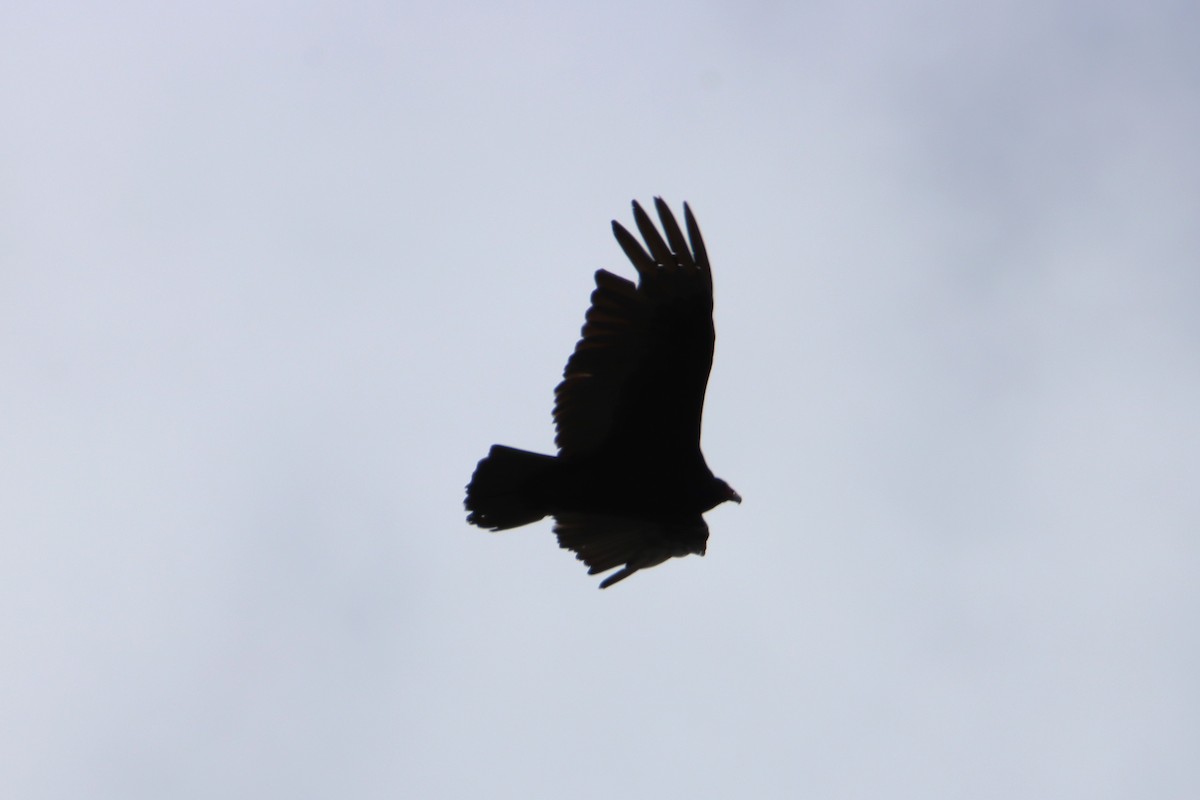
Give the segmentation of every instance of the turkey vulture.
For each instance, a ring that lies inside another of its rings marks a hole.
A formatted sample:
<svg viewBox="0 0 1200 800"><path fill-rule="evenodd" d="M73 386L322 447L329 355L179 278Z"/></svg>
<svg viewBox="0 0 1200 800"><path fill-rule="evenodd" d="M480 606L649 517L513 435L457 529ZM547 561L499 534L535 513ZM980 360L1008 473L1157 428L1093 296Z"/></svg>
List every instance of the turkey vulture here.
<svg viewBox="0 0 1200 800"><path fill-rule="evenodd" d="M654 199L666 240L635 200L632 214L647 248L616 221L611 222L614 236L640 277L637 284L602 269L595 273L596 285L578 343L555 390L556 457L495 444L476 468L465 493L469 523L495 531L526 525L553 514L559 545L574 551L592 575L622 567L599 584L602 589L669 558L705 553L708 530L702 514L726 500L742 502L735 490L712 474L700 450L701 416L714 345L712 277L704 243L690 208L684 203L687 240L663 199Z"/></svg>

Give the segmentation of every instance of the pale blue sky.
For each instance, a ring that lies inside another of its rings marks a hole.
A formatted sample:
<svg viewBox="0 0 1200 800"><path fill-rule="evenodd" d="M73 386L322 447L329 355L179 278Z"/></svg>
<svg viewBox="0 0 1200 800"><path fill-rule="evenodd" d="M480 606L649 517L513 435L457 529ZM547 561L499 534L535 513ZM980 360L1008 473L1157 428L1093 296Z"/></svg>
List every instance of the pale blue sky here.
<svg viewBox="0 0 1200 800"><path fill-rule="evenodd" d="M0 371L0 513L5 553L0 562L0 796L18 798L1023 798L1189 798L1200 796L1200 491L1200 68L1198 14L1188 3L945 3L903 3L309 4L23 4L0 14ZM552 390L579 331L595 268L632 275L608 227L657 194L694 207L715 267L718 343L703 436L709 462L746 500L711 512L709 554L653 569L602 593L545 524L494 536L465 525L461 489L492 442L550 450Z"/></svg>

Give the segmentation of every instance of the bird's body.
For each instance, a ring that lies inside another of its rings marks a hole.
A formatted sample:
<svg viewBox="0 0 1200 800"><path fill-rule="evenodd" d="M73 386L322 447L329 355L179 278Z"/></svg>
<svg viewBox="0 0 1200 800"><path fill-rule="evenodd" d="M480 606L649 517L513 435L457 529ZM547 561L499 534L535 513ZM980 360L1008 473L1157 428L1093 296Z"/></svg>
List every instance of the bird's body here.
<svg viewBox="0 0 1200 800"><path fill-rule="evenodd" d="M596 573L624 566L600 585L604 587L673 556L704 553L708 531L701 515L725 500L741 501L732 488L712 475L700 450L700 427L704 396L713 353L712 282L706 251L692 214L685 203L686 240L663 200L655 200L666 237L665 242L638 203L633 204L635 220L650 252L614 220L613 233L640 275L638 285L600 269L581 337L554 394L559 455L551 457L496 444L478 466L466 491L470 523L494 530L517 527L553 514L560 545L572 550Z"/></svg>

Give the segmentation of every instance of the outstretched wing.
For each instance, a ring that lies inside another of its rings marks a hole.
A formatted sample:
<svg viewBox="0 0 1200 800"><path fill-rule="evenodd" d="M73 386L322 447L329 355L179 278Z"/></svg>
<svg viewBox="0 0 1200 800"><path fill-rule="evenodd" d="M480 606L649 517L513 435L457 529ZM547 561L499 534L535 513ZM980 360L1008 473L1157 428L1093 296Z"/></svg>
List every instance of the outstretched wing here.
<svg viewBox="0 0 1200 800"><path fill-rule="evenodd" d="M665 521L604 515L570 513L557 515L554 529L561 547L574 551L578 559L588 565L590 574L597 574L618 567L624 567L600 583L600 588L605 588L626 578L639 570L655 566L673 557L682 557L692 554L704 556L709 529L700 515Z"/></svg>
<svg viewBox="0 0 1200 800"><path fill-rule="evenodd" d="M566 458L602 450L632 457L698 454L702 411L714 345L712 277L701 233L688 206L684 205L687 240L663 199L655 198L655 204L666 240L636 201L632 212L646 248L615 220L612 224L616 239L640 276L637 285L602 269L595 274L596 284L580 339L564 370L564 379L555 390L556 445Z"/></svg>

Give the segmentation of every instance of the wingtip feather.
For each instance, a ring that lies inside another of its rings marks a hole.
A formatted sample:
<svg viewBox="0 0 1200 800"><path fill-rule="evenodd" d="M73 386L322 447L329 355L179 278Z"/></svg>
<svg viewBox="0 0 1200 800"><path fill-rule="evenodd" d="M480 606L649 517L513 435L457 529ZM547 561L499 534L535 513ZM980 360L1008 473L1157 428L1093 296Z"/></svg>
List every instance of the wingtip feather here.
<svg viewBox="0 0 1200 800"><path fill-rule="evenodd" d="M633 206L635 222L657 266L661 266L669 269L677 267L677 262L666 243L648 215L635 200Z"/></svg>
<svg viewBox="0 0 1200 800"><path fill-rule="evenodd" d="M696 265L689 247L677 222L667 203L660 197L655 197L655 203L656 209L666 235L669 246L673 252L676 263L690 271L696 269Z"/></svg>
<svg viewBox="0 0 1200 800"><path fill-rule="evenodd" d="M688 203L683 203L685 224L693 255L698 266L706 278L710 291L712 284L711 268L704 242L698 225Z"/></svg>

